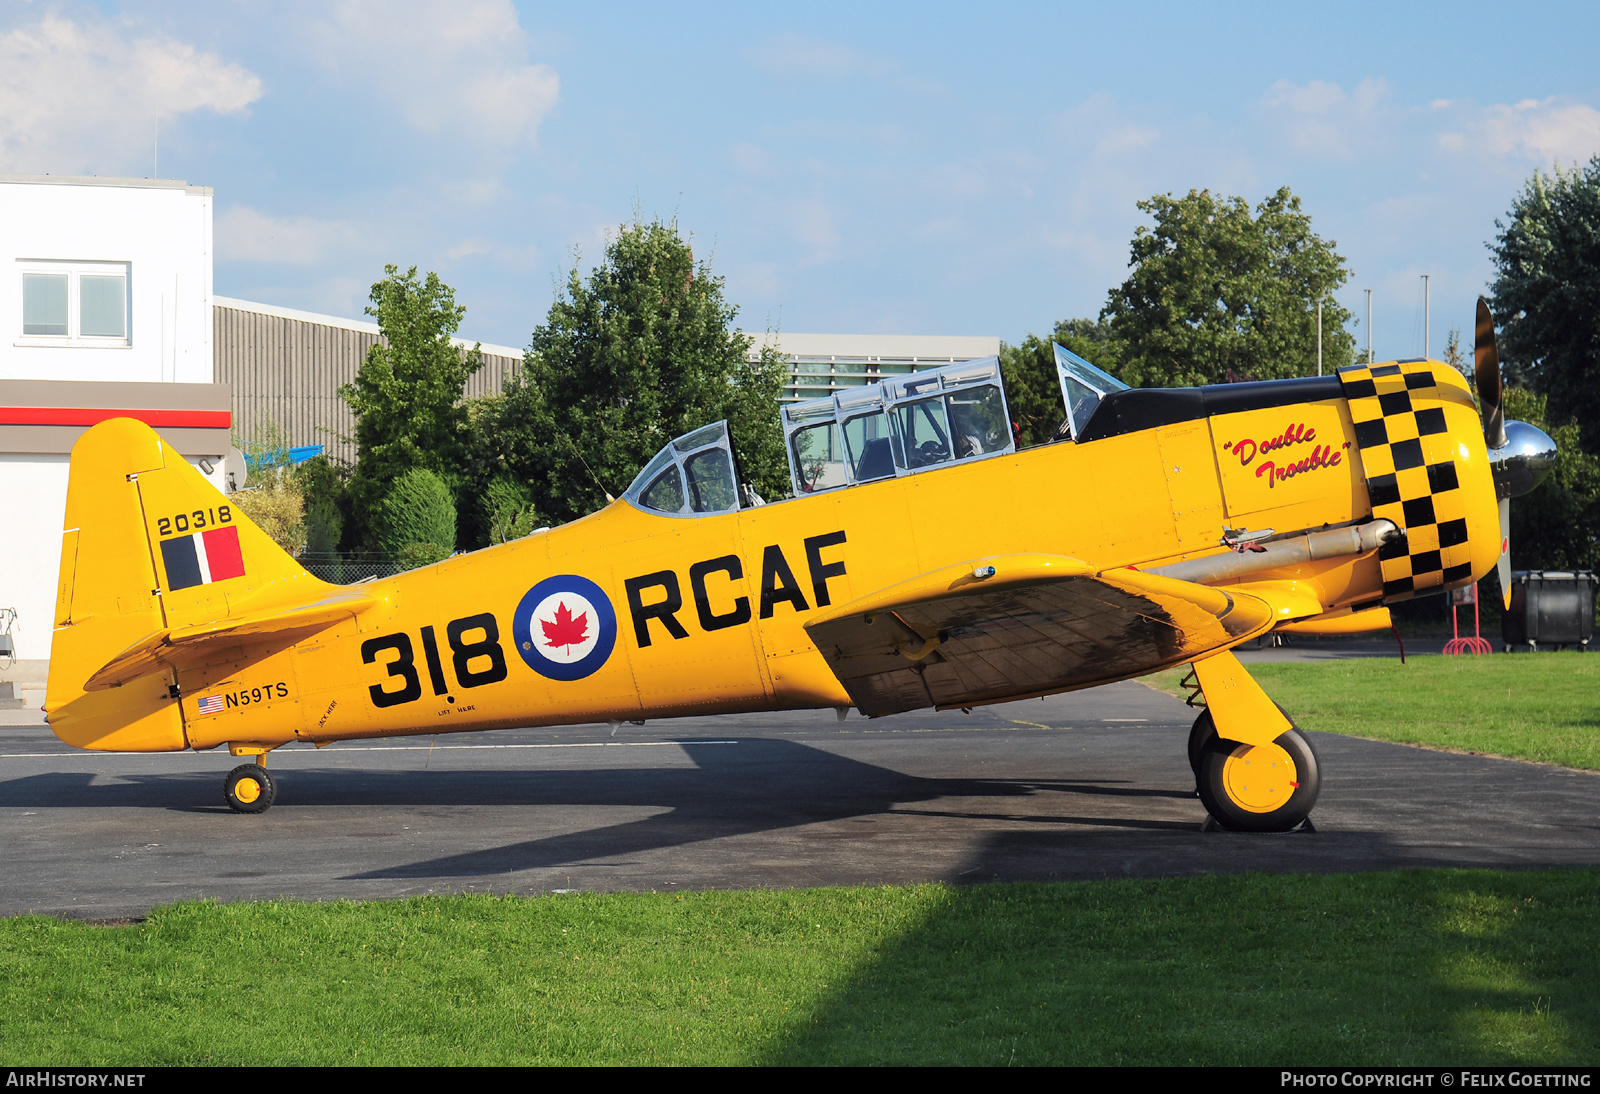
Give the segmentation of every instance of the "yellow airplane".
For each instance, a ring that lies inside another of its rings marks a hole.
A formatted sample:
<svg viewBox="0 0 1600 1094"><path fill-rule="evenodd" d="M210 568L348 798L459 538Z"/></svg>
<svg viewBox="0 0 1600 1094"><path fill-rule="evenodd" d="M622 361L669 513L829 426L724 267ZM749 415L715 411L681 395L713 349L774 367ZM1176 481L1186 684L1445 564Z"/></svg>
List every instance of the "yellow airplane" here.
<svg viewBox="0 0 1600 1094"><path fill-rule="evenodd" d="M1200 797L1212 817L1231 830L1289 830L1306 819L1321 787L1316 751L1228 651L1275 628L1338 634L1388 627L1387 604L1476 582L1506 556L1505 498L1536 486L1554 459L1554 444L1534 427L1503 422L1492 322L1481 300L1476 374L1483 422L1466 383L1450 366L1421 359L1345 369L1335 376L1181 389L1133 389L1057 347L1066 420L1055 442L1017 451L996 359L952 365L785 406L781 413L796 496L768 505L739 483L725 423L710 424L665 446L619 501L575 522L385 580L338 587L313 578L146 426L124 418L92 427L73 448L46 715L61 740L84 749L144 752L217 749L252 759L227 774L225 800L238 813L264 812L278 791L265 757L287 743L831 706L875 717L922 708L965 708L1080 689L1190 662L1205 705L1188 741Z"/></svg>

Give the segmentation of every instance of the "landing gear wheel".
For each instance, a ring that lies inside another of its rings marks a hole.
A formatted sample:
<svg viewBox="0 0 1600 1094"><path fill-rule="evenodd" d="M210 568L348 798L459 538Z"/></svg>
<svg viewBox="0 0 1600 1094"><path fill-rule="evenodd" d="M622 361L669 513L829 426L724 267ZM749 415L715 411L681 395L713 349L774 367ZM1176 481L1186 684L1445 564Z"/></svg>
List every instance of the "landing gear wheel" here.
<svg viewBox="0 0 1600 1094"><path fill-rule="evenodd" d="M1198 793L1209 814L1222 826L1233 831L1281 832L1293 829L1308 817L1320 791L1320 764L1309 741L1292 728L1279 735L1271 744L1251 746L1213 735L1201 748L1197 769Z"/></svg>
<svg viewBox="0 0 1600 1094"><path fill-rule="evenodd" d="M248 763L239 766L228 773L224 784L225 800L232 811L245 814L259 814L264 812L272 805L276 795L276 781L267 769L255 763Z"/></svg>

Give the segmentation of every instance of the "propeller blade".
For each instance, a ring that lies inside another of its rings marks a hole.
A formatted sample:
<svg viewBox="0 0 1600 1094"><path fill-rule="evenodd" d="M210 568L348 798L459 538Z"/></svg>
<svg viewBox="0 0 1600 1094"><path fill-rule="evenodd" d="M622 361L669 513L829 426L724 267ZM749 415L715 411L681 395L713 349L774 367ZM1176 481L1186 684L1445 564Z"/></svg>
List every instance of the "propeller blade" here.
<svg viewBox="0 0 1600 1094"><path fill-rule="evenodd" d="M1510 498L1500 498L1498 504L1500 529L1502 533L1501 551L1497 564L1497 572L1503 597L1504 609L1509 612L1511 604L1511 565L1509 555L1510 515Z"/></svg>
<svg viewBox="0 0 1600 1094"><path fill-rule="evenodd" d="M1475 377L1487 446L1491 450L1505 447L1507 443L1502 404L1502 379L1492 316L1485 300L1480 297L1477 304L1475 347Z"/></svg>

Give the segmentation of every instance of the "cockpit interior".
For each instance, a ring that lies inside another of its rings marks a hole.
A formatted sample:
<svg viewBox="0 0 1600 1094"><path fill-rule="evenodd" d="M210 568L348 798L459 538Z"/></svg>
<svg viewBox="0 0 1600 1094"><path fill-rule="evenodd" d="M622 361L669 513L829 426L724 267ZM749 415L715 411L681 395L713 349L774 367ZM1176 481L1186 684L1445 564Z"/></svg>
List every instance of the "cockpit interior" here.
<svg viewBox="0 0 1600 1094"><path fill-rule="evenodd" d="M864 386L843 388L827 396L784 404L781 414L793 496L797 497L940 468L1015 452L1017 431L1009 415L998 357L991 356L883 379ZM644 511L687 517L729 512L766 503L739 478L726 421L718 421L679 437L661 449L625 492L624 499ZM1128 386L1057 344L1054 355L1065 418L1055 440L1078 440L1103 398Z"/></svg>

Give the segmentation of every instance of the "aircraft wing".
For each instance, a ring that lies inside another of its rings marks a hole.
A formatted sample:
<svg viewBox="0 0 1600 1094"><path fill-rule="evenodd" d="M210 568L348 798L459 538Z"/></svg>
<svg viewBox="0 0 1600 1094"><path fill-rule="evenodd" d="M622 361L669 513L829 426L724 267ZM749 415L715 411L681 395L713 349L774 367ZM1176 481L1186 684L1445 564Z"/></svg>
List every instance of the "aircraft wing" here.
<svg viewBox="0 0 1600 1094"><path fill-rule="evenodd" d="M1190 660L1265 632L1274 622L1274 608L1262 598L1129 569L1095 570L1081 561L1061 556L1030 554L988 558L941 569L842 606L808 623L805 628L861 712L879 716L932 706L943 709L1025 698L1141 675Z"/></svg>
<svg viewBox="0 0 1600 1094"><path fill-rule="evenodd" d="M95 691L120 686L142 676L170 667L180 669L206 662L221 649L260 643L274 643L285 646L368 609L377 601L371 596L358 593L346 593L297 607L252 613L208 623L155 631L136 642L94 673L84 685L84 691Z"/></svg>

